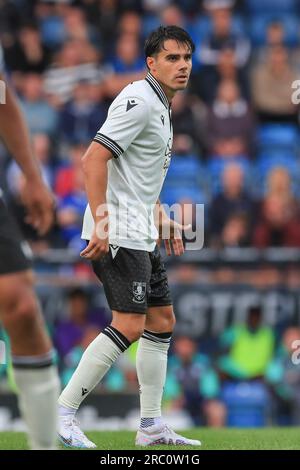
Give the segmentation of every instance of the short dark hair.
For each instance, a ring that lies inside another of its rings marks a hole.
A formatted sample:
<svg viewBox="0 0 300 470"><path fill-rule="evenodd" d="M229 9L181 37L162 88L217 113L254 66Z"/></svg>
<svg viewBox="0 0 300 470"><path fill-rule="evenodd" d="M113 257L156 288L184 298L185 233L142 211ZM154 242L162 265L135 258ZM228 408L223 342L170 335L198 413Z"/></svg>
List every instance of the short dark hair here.
<svg viewBox="0 0 300 470"><path fill-rule="evenodd" d="M192 53L195 51L195 45L189 34L185 30L177 26L174 25L170 26L160 26L150 34L145 43L144 52L145 50L145 57L151 57L160 52L163 49L165 40L174 40L179 43L183 43L187 45L190 49Z"/></svg>

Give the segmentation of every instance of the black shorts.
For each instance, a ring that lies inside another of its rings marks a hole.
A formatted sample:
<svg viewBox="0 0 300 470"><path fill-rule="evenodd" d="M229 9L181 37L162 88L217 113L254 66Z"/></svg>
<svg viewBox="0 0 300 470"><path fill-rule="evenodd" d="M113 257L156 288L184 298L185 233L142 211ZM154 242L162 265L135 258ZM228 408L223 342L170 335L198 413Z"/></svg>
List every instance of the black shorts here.
<svg viewBox="0 0 300 470"><path fill-rule="evenodd" d="M111 309L126 313L147 313L148 307L172 305L166 270L162 261L159 249L157 246L153 252L117 247L111 245L109 252L98 260L92 262L93 268L97 276L103 284L108 303Z"/></svg>
<svg viewBox="0 0 300 470"><path fill-rule="evenodd" d="M14 220L10 215L2 199L0 197L0 275L9 274L26 270L31 268L31 251L27 243L23 240L19 230Z"/></svg>

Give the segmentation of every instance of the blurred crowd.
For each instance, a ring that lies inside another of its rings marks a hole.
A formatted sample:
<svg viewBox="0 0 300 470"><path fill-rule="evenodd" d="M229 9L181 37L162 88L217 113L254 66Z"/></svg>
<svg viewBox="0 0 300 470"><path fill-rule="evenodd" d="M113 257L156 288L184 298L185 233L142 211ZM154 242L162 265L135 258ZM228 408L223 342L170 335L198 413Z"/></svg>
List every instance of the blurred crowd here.
<svg viewBox="0 0 300 470"><path fill-rule="evenodd" d="M149 32L160 24L176 24L188 29L196 45L191 81L187 91L177 94L172 103L174 134L173 158L162 195L162 201L169 204L205 203L205 244L212 247L300 247L300 223L299 212L300 180L297 81L300 70L300 8L297 0L242 0L76 0L1 0L0 5L0 41L8 76L20 100L31 133L34 152L41 164L44 177L57 196L57 213L56 228L43 240L38 240L31 228L22 222L22 229L37 253L52 247L68 247L78 252L82 245L80 238L81 221L86 203L80 161L85 149L103 122L109 105L119 91L129 82L143 78L146 70L143 49L144 41ZM21 222L23 213L20 197L22 177L17 167L0 148L1 184L6 189L13 211ZM185 216L193 220L193 210Z"/></svg>
<svg viewBox="0 0 300 470"><path fill-rule="evenodd" d="M244 320L228 325L222 333L208 338L197 338L186 335L175 334L170 351L166 383L164 391L164 412L171 416L180 414L193 425L215 427L231 426L238 427L260 427L270 425L300 425L300 327L292 324L286 324L280 328L271 328L265 324L263 313L260 306L254 304L246 313ZM48 325L57 353L57 360L62 386L67 384L75 370L85 349L109 322L109 312L105 309L93 308L88 291L77 287L68 291L61 309ZM123 354L95 390L95 393L137 393L138 385L135 363L137 341ZM16 390L9 360L7 365L0 365L0 390ZM0 329L0 338L9 344L8 337Z"/></svg>

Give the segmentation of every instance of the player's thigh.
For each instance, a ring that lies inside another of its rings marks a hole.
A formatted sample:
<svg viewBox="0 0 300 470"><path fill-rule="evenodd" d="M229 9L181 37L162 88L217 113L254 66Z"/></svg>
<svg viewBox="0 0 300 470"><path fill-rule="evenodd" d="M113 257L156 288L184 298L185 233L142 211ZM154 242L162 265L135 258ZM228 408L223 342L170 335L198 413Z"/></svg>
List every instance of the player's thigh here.
<svg viewBox="0 0 300 470"><path fill-rule="evenodd" d="M145 325L145 329L150 331L159 333L168 332L172 332L174 328L176 321L172 305L168 305L164 306L149 307L147 313Z"/></svg>
<svg viewBox="0 0 300 470"><path fill-rule="evenodd" d="M150 293L148 297L148 306L146 324L146 329L156 332L170 332L173 330L175 323L175 318L173 310L172 300L168 280L166 269L162 260L159 249L156 245L155 250L150 255L151 266Z"/></svg>
<svg viewBox="0 0 300 470"><path fill-rule="evenodd" d="M26 271L32 267L32 254L29 246L27 242L23 240L18 228L14 220L9 213L0 197L0 276Z"/></svg>

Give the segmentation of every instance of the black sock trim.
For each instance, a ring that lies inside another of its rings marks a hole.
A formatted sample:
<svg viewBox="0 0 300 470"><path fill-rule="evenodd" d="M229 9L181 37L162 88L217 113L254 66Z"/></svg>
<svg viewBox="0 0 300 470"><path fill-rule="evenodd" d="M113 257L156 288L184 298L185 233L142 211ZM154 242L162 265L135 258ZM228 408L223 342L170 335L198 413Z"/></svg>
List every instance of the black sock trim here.
<svg viewBox="0 0 300 470"><path fill-rule="evenodd" d="M40 356L12 356L12 364L14 368L23 369L39 369L49 367L55 364L55 359L54 361L55 355L53 350L52 350L45 354Z"/></svg>
<svg viewBox="0 0 300 470"><path fill-rule="evenodd" d="M166 344L170 343L172 332L160 333L153 332L146 330L144 330L143 336L141 337L157 343L162 343Z"/></svg>
<svg viewBox="0 0 300 470"><path fill-rule="evenodd" d="M102 333L109 337L119 348L123 353L130 345L131 344L127 338L120 332L115 328L111 326L109 326L104 329Z"/></svg>

